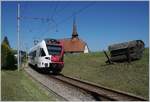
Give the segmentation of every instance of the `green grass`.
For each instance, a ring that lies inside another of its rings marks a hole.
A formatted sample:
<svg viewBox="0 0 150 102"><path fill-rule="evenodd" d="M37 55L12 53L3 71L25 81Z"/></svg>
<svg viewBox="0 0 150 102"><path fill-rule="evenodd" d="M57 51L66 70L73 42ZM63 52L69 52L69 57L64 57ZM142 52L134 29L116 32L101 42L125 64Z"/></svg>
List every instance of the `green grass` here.
<svg viewBox="0 0 150 102"><path fill-rule="evenodd" d="M27 74L22 70L18 72L17 70L15 71L2 70L1 73L2 76L1 77L2 81L1 79L1 97L2 101L30 101L28 100L33 101L48 101L52 100L51 101L55 100L54 95L52 94L48 95L42 88L39 88L39 84L38 84L34 81L29 78Z"/></svg>
<svg viewBox="0 0 150 102"><path fill-rule="evenodd" d="M105 56L102 52L98 52L87 54L65 55L65 66L62 72L65 76L66 75L90 81L104 86L107 87L123 91L132 93L137 95L142 96L148 99L149 94L149 49L145 49L144 54L144 55L141 60L137 60L130 63L117 63L113 65L106 65L105 62L107 60Z"/></svg>

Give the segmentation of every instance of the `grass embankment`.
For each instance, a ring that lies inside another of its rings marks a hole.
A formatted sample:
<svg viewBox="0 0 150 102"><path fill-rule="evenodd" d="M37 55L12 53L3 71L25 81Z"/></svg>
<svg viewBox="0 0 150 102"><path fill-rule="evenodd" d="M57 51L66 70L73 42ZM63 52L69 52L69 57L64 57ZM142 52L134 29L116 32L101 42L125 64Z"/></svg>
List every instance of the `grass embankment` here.
<svg viewBox="0 0 150 102"><path fill-rule="evenodd" d="M1 97L2 101L29 101L27 100L34 101L51 101L56 99L52 97L54 96L52 95L47 95L49 94L45 92L40 88L39 87L35 81L31 80L31 77L29 80L29 76L23 71L19 71L19 73L17 70L15 71L2 70L1 73L2 77L0 78L2 79L1 82Z"/></svg>
<svg viewBox="0 0 150 102"><path fill-rule="evenodd" d="M115 89L132 93L138 95L142 96L148 99L149 87L149 49L145 49L144 54L144 55L141 60L137 60L130 63L130 64L126 62L127 63L117 63L113 65L106 65L105 62L107 60L105 56L102 52L98 52L87 54L65 55L65 66L62 72L65 76L66 75L90 81L104 86L107 87Z"/></svg>

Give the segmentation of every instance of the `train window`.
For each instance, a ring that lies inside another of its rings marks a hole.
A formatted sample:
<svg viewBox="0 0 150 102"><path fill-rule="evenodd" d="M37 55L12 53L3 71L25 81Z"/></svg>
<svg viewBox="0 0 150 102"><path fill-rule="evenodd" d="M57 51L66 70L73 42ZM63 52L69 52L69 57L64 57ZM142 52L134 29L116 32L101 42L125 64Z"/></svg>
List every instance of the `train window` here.
<svg viewBox="0 0 150 102"><path fill-rule="evenodd" d="M35 56L36 58L36 51L31 52L29 54L30 58L32 58L32 60Z"/></svg>
<svg viewBox="0 0 150 102"><path fill-rule="evenodd" d="M40 52L40 56L46 56L46 55L43 49L41 47Z"/></svg>
<svg viewBox="0 0 150 102"><path fill-rule="evenodd" d="M60 55L61 53L62 47L61 46L51 45L47 45L47 50L48 48L49 55Z"/></svg>
<svg viewBox="0 0 150 102"><path fill-rule="evenodd" d="M29 56L32 56L30 51Z"/></svg>
<svg viewBox="0 0 150 102"><path fill-rule="evenodd" d="M33 57L36 57L36 51L33 52Z"/></svg>

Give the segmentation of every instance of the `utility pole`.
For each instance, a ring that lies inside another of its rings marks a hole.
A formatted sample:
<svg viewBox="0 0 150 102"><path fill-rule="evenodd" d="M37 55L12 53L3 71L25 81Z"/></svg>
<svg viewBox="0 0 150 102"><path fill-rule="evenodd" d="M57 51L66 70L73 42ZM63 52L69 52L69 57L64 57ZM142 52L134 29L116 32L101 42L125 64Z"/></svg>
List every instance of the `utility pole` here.
<svg viewBox="0 0 150 102"><path fill-rule="evenodd" d="M28 53L27 55L28 50L27 43L26 45L26 49L25 47L26 51L26 62L25 62L27 65L28 60ZM26 66L26 65L25 65L25 66Z"/></svg>
<svg viewBox="0 0 150 102"><path fill-rule="evenodd" d="M20 4L18 4L17 14L18 12L17 21L17 42L18 40L17 44L18 43L17 47L17 51L18 55L17 57L17 61L18 65L17 63L18 71L19 71L20 64L20 60L19 56L20 57L19 44L20 40L19 42L19 35L20 29L19 28L20 24L19 26L20 22L19 23L20 19Z"/></svg>

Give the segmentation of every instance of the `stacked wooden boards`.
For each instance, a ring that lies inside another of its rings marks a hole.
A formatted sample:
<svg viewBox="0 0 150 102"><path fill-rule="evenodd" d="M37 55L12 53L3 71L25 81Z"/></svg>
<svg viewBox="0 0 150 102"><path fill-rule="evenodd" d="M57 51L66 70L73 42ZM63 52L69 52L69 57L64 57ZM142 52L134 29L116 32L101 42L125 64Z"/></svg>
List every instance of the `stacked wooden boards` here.
<svg viewBox="0 0 150 102"><path fill-rule="evenodd" d="M125 61L125 60L129 61L137 59L140 59L142 57L144 49L145 44L144 43L142 40L135 40L131 41L122 43L114 44L109 46L108 49L110 53L110 60L115 62L116 61Z"/></svg>

